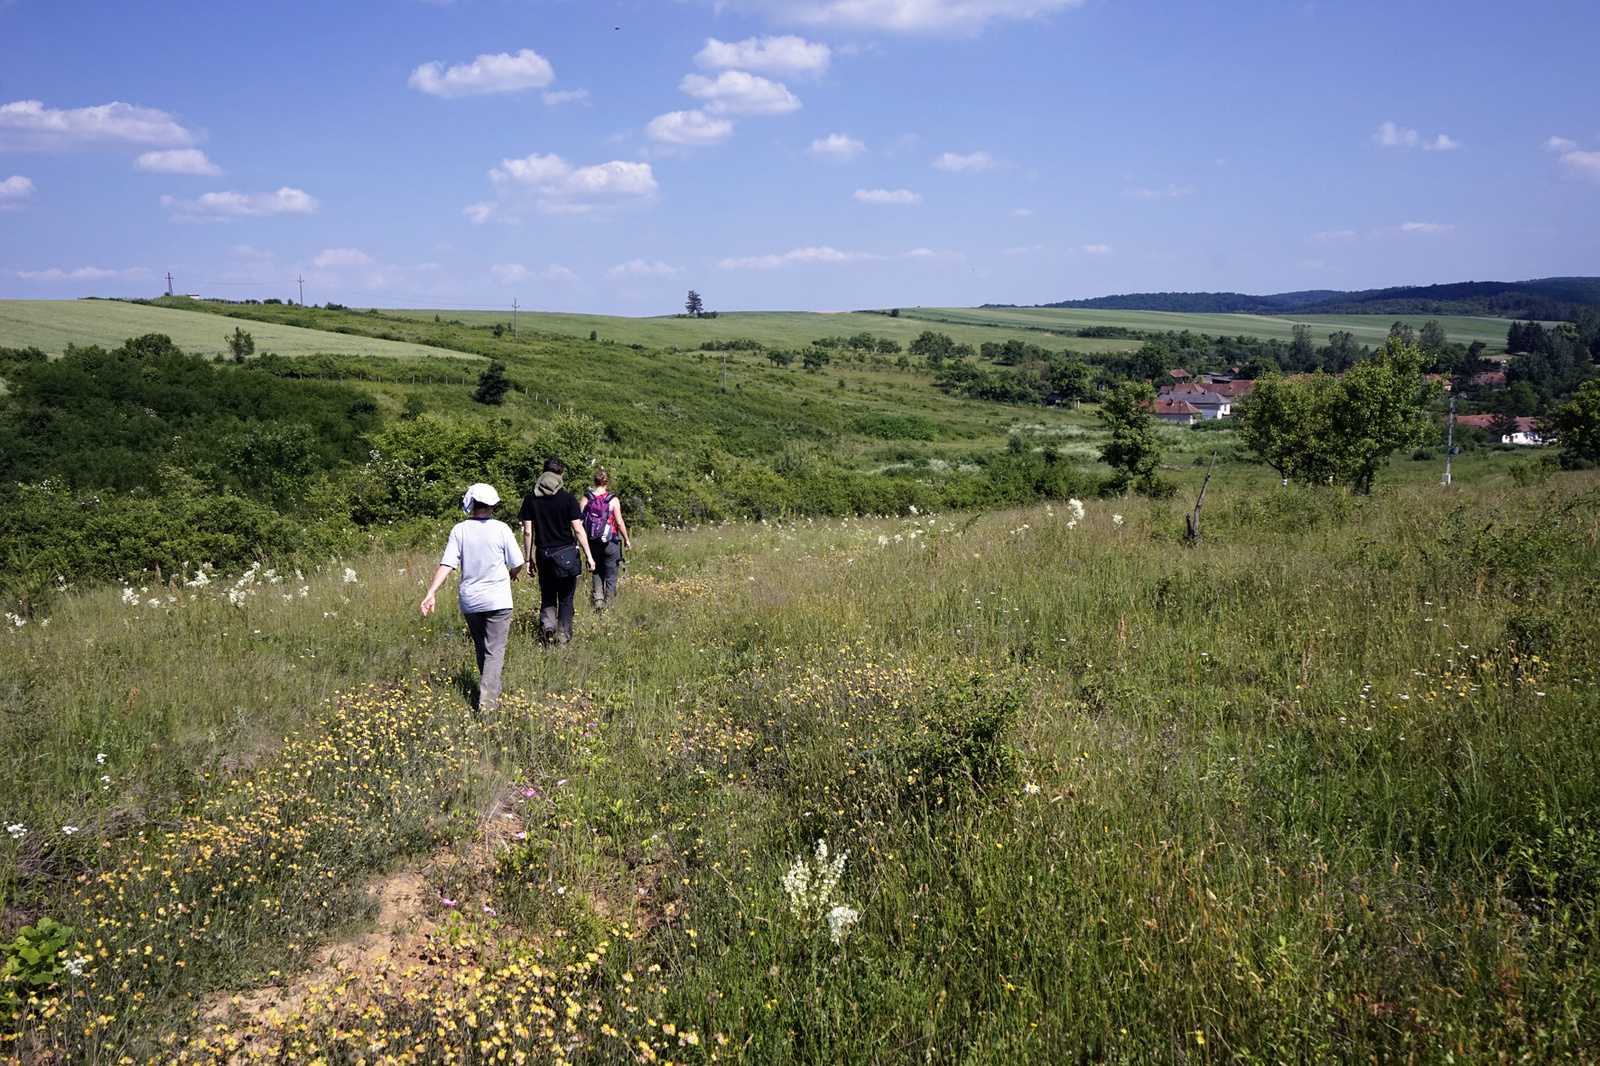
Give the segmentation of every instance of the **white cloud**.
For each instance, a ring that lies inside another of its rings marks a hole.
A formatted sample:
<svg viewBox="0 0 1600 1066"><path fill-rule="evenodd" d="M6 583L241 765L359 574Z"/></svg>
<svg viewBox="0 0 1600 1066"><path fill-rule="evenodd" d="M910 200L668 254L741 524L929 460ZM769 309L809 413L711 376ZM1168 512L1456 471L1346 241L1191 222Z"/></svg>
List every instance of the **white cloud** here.
<svg viewBox="0 0 1600 1066"><path fill-rule="evenodd" d="M866 150L864 142L843 134L836 133L812 142L809 149L812 154L837 162L844 162L854 158Z"/></svg>
<svg viewBox="0 0 1600 1066"><path fill-rule="evenodd" d="M705 109L708 114L738 116L787 114L802 107L801 100L782 84L744 71L730 70L721 73L714 80L703 75L690 73L680 83L680 89L697 98L706 101Z"/></svg>
<svg viewBox="0 0 1600 1066"><path fill-rule="evenodd" d="M192 201L183 201L164 195L160 201L164 207L176 208L173 221L226 221L238 218L263 217L281 213L300 214L316 213L319 205L317 200L301 190L285 186L275 192L247 194L234 191L207 193Z"/></svg>
<svg viewBox="0 0 1600 1066"><path fill-rule="evenodd" d="M1420 142L1420 136L1416 130L1398 127L1396 123L1386 120L1372 137L1373 142L1384 147L1414 147Z"/></svg>
<svg viewBox="0 0 1600 1066"><path fill-rule="evenodd" d="M1357 233L1353 230L1345 229L1343 230L1322 231L1314 235L1314 239L1322 241L1350 241L1355 239Z"/></svg>
<svg viewBox="0 0 1600 1066"><path fill-rule="evenodd" d="M246 258L267 259L273 257L273 252L259 249L247 244L239 244L231 247L230 251L236 256Z"/></svg>
<svg viewBox="0 0 1600 1066"><path fill-rule="evenodd" d="M523 196L531 196L538 209L548 214L583 214L605 207L643 203L652 200L659 187L649 164L615 160L600 164L577 168L559 156L534 153L524 158L503 160L501 166L490 170L489 175L501 194L501 204L476 204L466 210L474 222L484 222L504 206L513 207Z"/></svg>
<svg viewBox="0 0 1600 1066"><path fill-rule="evenodd" d="M697 109L685 111L673 111L656 117L646 127L646 134L653 140L667 144L702 147L718 144L725 140L733 133L733 123L725 119L714 119Z"/></svg>
<svg viewBox="0 0 1600 1066"><path fill-rule="evenodd" d="M957 173L974 173L984 171L994 167L998 164L987 152L979 151L966 155L948 152L939 156L933 163L934 168Z"/></svg>
<svg viewBox="0 0 1600 1066"><path fill-rule="evenodd" d="M1578 150L1577 142L1558 136L1553 136L1542 145L1547 149L1561 153L1560 162L1567 175L1596 181L1600 181L1600 152L1586 152Z"/></svg>
<svg viewBox="0 0 1600 1066"><path fill-rule="evenodd" d="M355 248L328 248L311 260L316 267L323 268L337 266L369 265L372 261L368 255Z"/></svg>
<svg viewBox="0 0 1600 1066"><path fill-rule="evenodd" d="M490 269L502 282L513 283L526 280L531 277L531 272L521 263L502 263L492 265Z"/></svg>
<svg viewBox="0 0 1600 1066"><path fill-rule="evenodd" d="M912 205L920 202L922 198L920 194L905 189L889 190L880 188L871 190L857 189L853 194L853 198L861 203L881 205Z"/></svg>
<svg viewBox="0 0 1600 1066"><path fill-rule="evenodd" d="M1087 244L1082 246L1082 250L1086 253L1094 255L1100 255L1109 254L1113 251L1111 247L1105 244Z"/></svg>
<svg viewBox="0 0 1600 1066"><path fill-rule="evenodd" d="M797 263L834 262L847 262L880 259L885 257L866 253L846 253L827 246L794 249L786 253L752 257L724 258L720 265L726 269L774 269Z"/></svg>
<svg viewBox="0 0 1600 1066"><path fill-rule="evenodd" d="M732 6L763 11L783 21L848 29L882 30L912 33L937 32L969 33L981 30L988 22L1003 19L1028 19L1077 5L1082 0L733 0Z"/></svg>
<svg viewBox="0 0 1600 1066"><path fill-rule="evenodd" d="M557 106L564 103L587 100L590 94L587 89L576 89L578 90L547 91L542 94L543 102L548 106Z"/></svg>
<svg viewBox="0 0 1600 1066"><path fill-rule="evenodd" d="M1372 142L1382 147L1397 148L1414 148L1419 147L1427 151L1448 151L1461 147L1461 142L1454 140L1443 133L1439 134L1431 141L1424 141L1420 133L1415 129L1401 127L1390 120L1381 124L1378 130L1372 137Z"/></svg>
<svg viewBox="0 0 1600 1066"><path fill-rule="evenodd" d="M540 277L547 280L576 281L580 280L577 274L565 266L558 264L552 264L540 273Z"/></svg>
<svg viewBox="0 0 1600 1066"><path fill-rule="evenodd" d="M1192 185L1180 187L1174 184L1170 184L1163 189L1143 188L1124 189L1124 195L1132 198L1144 200L1159 200L1165 198L1177 198L1192 194L1195 190Z"/></svg>
<svg viewBox="0 0 1600 1066"><path fill-rule="evenodd" d="M69 110L45 108L39 100L27 100L0 105L0 150L61 150L96 145L138 144L183 146L194 143L197 137L166 112L120 102Z"/></svg>
<svg viewBox="0 0 1600 1066"><path fill-rule="evenodd" d="M466 207L463 213L475 224L482 224L489 220L494 214L496 205L491 202L479 202Z"/></svg>
<svg viewBox="0 0 1600 1066"><path fill-rule="evenodd" d="M1600 182L1600 152L1569 151L1563 154L1560 161L1569 174Z"/></svg>
<svg viewBox="0 0 1600 1066"><path fill-rule="evenodd" d="M134 160L135 169L156 173L183 174L201 176L216 176L224 173L221 167L210 161L202 150L194 148L159 150L144 153Z"/></svg>
<svg viewBox="0 0 1600 1066"><path fill-rule="evenodd" d="M520 91L535 88L542 89L554 80L555 74L549 62L531 49L523 49L517 53L481 54L472 62L453 65L447 71L438 60L422 64L413 71L407 84L423 92L445 98L454 98Z"/></svg>
<svg viewBox="0 0 1600 1066"><path fill-rule="evenodd" d="M751 37L735 43L708 38L704 47L694 58L699 67L710 70L739 69L796 77L817 76L827 71L832 55L827 44L807 41L797 35Z"/></svg>
<svg viewBox="0 0 1600 1066"><path fill-rule="evenodd" d="M1407 233L1416 233L1428 235L1441 233L1451 229L1452 225L1421 222L1405 222L1400 227L1401 231Z"/></svg>
<svg viewBox="0 0 1600 1066"><path fill-rule="evenodd" d="M20 208L23 202L33 194L36 187L30 179L21 175L14 175L0 182L0 211Z"/></svg>
<svg viewBox="0 0 1600 1066"><path fill-rule="evenodd" d="M614 267L607 271L607 277L614 278L648 276L674 276L683 272L683 267L675 267L658 260L652 263L642 259L634 259Z"/></svg>
<svg viewBox="0 0 1600 1066"><path fill-rule="evenodd" d="M924 259L944 263L960 262L965 261L965 255L959 252L947 251L937 251L926 247L913 249L905 253L906 258Z"/></svg>
<svg viewBox="0 0 1600 1066"><path fill-rule="evenodd" d="M101 280L119 277L129 279L149 278L150 272L145 268L136 268L121 270L110 270L86 266L69 271L53 268L40 271L18 271L17 276L24 280L42 282L83 281Z"/></svg>

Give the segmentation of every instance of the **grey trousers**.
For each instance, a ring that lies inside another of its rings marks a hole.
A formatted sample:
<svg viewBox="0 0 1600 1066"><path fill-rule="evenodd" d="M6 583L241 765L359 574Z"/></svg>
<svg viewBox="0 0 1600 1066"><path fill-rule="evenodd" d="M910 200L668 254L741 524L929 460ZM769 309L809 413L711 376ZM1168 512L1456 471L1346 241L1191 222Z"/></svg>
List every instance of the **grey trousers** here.
<svg viewBox="0 0 1600 1066"><path fill-rule="evenodd" d="M477 664L480 674L479 709L485 711L494 707L498 702L502 689L502 672L512 613L510 609L489 612L463 612L467 627L475 646Z"/></svg>
<svg viewBox="0 0 1600 1066"><path fill-rule="evenodd" d="M603 542L592 539L588 542L596 565L592 575L592 594L594 606L599 607L609 604L616 599L620 564L622 556L622 543L618 540Z"/></svg>

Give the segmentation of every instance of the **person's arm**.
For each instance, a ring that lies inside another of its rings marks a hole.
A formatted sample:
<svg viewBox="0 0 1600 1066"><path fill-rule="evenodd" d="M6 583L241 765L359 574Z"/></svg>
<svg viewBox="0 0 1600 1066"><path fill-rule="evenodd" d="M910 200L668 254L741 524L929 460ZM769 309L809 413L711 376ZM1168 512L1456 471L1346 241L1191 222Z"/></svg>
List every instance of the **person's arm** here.
<svg viewBox="0 0 1600 1066"><path fill-rule="evenodd" d="M533 523L527 519L522 522L523 540L523 550L525 559L533 559Z"/></svg>
<svg viewBox="0 0 1600 1066"><path fill-rule="evenodd" d="M586 559L590 572L596 568L589 546L588 538L581 519L572 519L571 524L577 543L581 548Z"/></svg>
<svg viewBox="0 0 1600 1066"><path fill-rule="evenodd" d="M610 506L614 522L621 534L626 550L632 551L631 539L628 529L622 515L620 500L613 496Z"/></svg>
<svg viewBox="0 0 1600 1066"><path fill-rule="evenodd" d="M451 566L441 563L437 568L432 581L421 603L421 612L423 616L431 615L435 609L435 594L442 585L447 577L454 570Z"/></svg>

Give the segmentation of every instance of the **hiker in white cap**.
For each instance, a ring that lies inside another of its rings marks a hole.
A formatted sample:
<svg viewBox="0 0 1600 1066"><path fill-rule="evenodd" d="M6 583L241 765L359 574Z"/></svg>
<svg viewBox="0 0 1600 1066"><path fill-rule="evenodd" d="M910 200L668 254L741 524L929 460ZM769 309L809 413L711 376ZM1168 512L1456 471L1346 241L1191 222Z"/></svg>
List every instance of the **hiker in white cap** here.
<svg viewBox="0 0 1600 1066"><path fill-rule="evenodd" d="M526 562L511 528L492 517L494 506L499 503L499 493L487 483L472 484L463 497L462 508L469 518L454 526L431 584L420 605L423 616L431 615L435 607L435 595L452 570L460 571L459 605L474 643L480 676L479 709L486 711L496 704L501 693L501 677L513 606L510 582L518 579Z"/></svg>

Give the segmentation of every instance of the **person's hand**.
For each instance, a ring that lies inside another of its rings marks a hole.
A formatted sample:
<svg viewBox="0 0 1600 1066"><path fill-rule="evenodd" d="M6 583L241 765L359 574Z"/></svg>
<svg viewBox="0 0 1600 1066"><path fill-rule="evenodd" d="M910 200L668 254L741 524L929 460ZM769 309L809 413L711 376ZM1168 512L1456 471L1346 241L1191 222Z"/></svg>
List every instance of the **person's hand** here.
<svg viewBox="0 0 1600 1066"><path fill-rule="evenodd" d="M435 595L430 592L421 602L421 612L424 617L431 615L434 611L435 607Z"/></svg>

